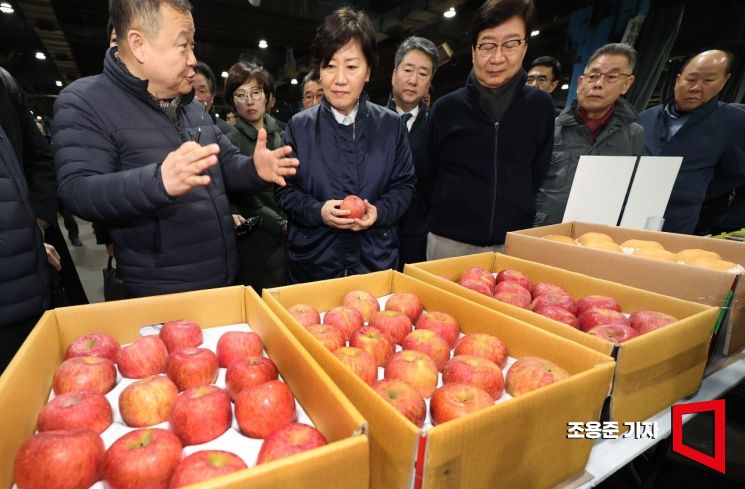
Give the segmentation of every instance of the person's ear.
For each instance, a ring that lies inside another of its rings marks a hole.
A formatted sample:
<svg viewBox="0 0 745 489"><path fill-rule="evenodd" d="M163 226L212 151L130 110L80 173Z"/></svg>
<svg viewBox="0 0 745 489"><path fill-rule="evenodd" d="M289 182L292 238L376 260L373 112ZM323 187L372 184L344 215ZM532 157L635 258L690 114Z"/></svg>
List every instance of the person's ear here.
<svg viewBox="0 0 745 489"><path fill-rule="evenodd" d="M139 63L143 63L145 59L145 49L147 42L146 37L143 32L135 29L127 31L126 43L129 50Z"/></svg>
<svg viewBox="0 0 745 489"><path fill-rule="evenodd" d="M555 80L551 82L549 90L549 93L553 93L557 87L559 83L559 80Z"/></svg>
<svg viewBox="0 0 745 489"><path fill-rule="evenodd" d="M635 80L635 77L636 76L632 75L626 78L628 79L625 82L624 87L621 93L621 95L625 95L632 85Z"/></svg>

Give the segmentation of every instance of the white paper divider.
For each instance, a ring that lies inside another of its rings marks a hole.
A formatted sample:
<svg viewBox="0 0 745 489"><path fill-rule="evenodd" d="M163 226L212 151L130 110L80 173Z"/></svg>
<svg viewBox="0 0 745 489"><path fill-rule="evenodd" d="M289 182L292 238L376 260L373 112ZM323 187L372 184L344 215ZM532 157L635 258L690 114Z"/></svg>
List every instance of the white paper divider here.
<svg viewBox="0 0 745 489"><path fill-rule="evenodd" d="M682 161L682 157L656 157L642 156L640 160L626 206L624 210L620 226L644 229L647 218L652 217L663 217Z"/></svg>

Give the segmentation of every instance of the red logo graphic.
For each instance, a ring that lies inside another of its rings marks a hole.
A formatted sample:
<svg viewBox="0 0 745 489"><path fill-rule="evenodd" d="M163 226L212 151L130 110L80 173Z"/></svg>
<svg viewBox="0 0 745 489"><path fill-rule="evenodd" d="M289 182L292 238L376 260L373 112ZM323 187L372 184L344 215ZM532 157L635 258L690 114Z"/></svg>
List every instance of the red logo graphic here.
<svg viewBox="0 0 745 489"><path fill-rule="evenodd" d="M716 400L676 405L672 406L672 433L673 439L672 450L681 455L724 474L725 470L725 435L725 400ZM683 414L707 412L714 411L714 456L712 457L688 446L683 444L682 436Z"/></svg>

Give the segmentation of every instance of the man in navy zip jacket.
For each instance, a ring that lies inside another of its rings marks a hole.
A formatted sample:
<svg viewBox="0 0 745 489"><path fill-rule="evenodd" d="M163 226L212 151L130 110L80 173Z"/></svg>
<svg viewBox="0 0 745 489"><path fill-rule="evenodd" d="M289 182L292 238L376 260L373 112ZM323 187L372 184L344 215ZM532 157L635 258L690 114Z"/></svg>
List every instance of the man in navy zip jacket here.
<svg viewBox="0 0 745 489"><path fill-rule="evenodd" d="M531 0L489 0L480 7L472 20L471 35L473 69L464 87L444 96L435 103L430 113L425 156L421 165L422 170L417 188L429 206L430 231L427 244L427 260L501 249L507 231L532 227L535 211L535 195L548 169L553 145L554 108L551 97L544 92L524 85L528 75L520 68L527 49L527 37L532 28L535 9Z"/></svg>
<svg viewBox="0 0 745 489"><path fill-rule="evenodd" d="M214 124L202 105L194 101L194 25L188 0L110 0L110 14L119 45L107 51L103 74L78 80L62 91L55 105L55 143L58 148L55 157L61 199L74 213L88 220L106 223L110 230L119 272L131 296L144 296L232 285L237 271L236 243L226 190L253 191L263 189L267 180L284 186L284 176L294 175L298 160L284 157L291 149L266 150L266 132L261 133L253 159L240 154Z"/></svg>
<svg viewBox="0 0 745 489"><path fill-rule="evenodd" d="M663 231L687 234L694 234L704 199L719 197L745 183L745 112L733 105L720 102L716 99L730 76L731 56L723 51L713 50L698 54L685 64L675 83L673 101L646 110L640 114L639 122L644 127L646 152L653 156L682 156L683 160L666 209Z"/></svg>

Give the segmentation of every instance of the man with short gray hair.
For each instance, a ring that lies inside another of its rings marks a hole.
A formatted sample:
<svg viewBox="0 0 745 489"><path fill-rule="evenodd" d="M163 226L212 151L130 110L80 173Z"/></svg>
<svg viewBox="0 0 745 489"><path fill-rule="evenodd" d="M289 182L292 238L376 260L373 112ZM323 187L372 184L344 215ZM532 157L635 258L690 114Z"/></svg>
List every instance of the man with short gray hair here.
<svg viewBox="0 0 745 489"><path fill-rule="evenodd" d="M433 42L423 37L411 36L401 43L395 55L392 77L392 91L387 107L399 114L408 131L409 141L416 173L419 158L422 152L424 129L429 109L423 100L430 89L433 77L439 62L439 54L437 48ZM406 263L414 263L426 260L426 240L428 230L426 224L426 206L416 194L407 212L401 219L399 227L399 269Z"/></svg>
<svg viewBox="0 0 745 489"><path fill-rule="evenodd" d="M587 63L584 74L580 76L578 83L577 98L555 119L554 148L548 172L536 196L536 215L533 225L540 226L562 222L564 213L580 156L585 155L624 156L639 156L644 154L644 130L638 122L638 113L631 104L622 98L634 81L633 71L636 60L636 50L625 44L614 43L605 45L595 51Z"/></svg>

